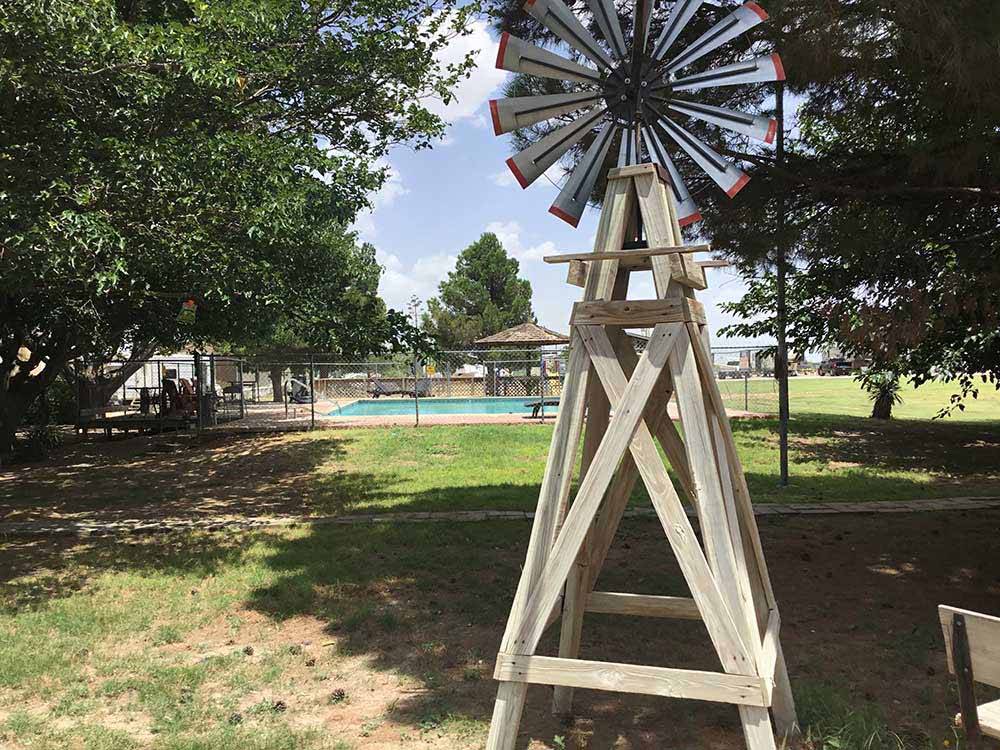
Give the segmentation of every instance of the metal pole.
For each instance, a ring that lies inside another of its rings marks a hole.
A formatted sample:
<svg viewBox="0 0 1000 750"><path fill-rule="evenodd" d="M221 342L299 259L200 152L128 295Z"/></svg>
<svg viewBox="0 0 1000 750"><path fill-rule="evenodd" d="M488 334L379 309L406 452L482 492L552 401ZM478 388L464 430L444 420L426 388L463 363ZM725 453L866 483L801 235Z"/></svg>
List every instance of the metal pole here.
<svg viewBox="0 0 1000 750"><path fill-rule="evenodd" d="M196 351L193 356L196 398L196 425L198 434L201 434L203 427L203 380L201 370L201 354ZM179 366L178 366L178 381L180 373Z"/></svg>
<svg viewBox="0 0 1000 750"><path fill-rule="evenodd" d="M239 399L240 417L241 419L245 418L246 411L245 408L244 385L244 375L243 360L239 359L237 366L237 371L239 382Z"/></svg>
<svg viewBox="0 0 1000 750"><path fill-rule="evenodd" d="M310 353L309 360L309 375L308 379L310 402L310 430L315 429L315 402L316 398L314 388L314 378L313 374L314 368L314 355Z"/></svg>
<svg viewBox="0 0 1000 750"><path fill-rule="evenodd" d="M209 355L209 374L210 388L206 396L206 401L210 403L216 392L215 367L215 355L213 353ZM210 411L210 415L213 424L216 422L214 411Z"/></svg>
<svg viewBox="0 0 1000 750"><path fill-rule="evenodd" d="M545 416L545 368L544 353L540 353L540 408L541 420L544 424Z"/></svg>
<svg viewBox="0 0 1000 750"><path fill-rule="evenodd" d="M744 381L745 385L744 392L745 411L749 411L748 401L749 387L749 374L745 372L744 377Z"/></svg>
<svg viewBox="0 0 1000 750"><path fill-rule="evenodd" d="M775 364L775 375L778 380L780 486L789 485L788 440L789 405L787 329L786 286L787 260L784 232L786 217L786 203L783 194L779 192L779 199L777 219L777 230L778 238L776 270L776 294L777 352ZM776 164L779 169L783 167L785 155L784 144L784 83L780 80L776 85L776 118L778 123L776 137Z"/></svg>

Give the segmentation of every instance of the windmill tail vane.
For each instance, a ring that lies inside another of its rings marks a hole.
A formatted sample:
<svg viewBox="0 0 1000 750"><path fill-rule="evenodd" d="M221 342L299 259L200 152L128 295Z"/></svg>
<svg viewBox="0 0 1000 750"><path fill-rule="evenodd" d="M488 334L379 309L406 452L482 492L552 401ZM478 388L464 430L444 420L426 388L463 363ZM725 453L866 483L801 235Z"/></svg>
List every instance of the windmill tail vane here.
<svg viewBox="0 0 1000 750"><path fill-rule="evenodd" d="M750 178L737 166L684 127L677 118L690 118L769 144L775 139L777 123L774 119L687 99L689 93L711 88L780 81L786 78L779 54L771 54L718 67L695 70L697 62L768 19L766 11L753 1L736 7L683 49L674 50L675 43L705 0L675 0L656 40L648 40L652 0L635 0L632 40L626 40L613 0L586 0L604 42L598 41L563 0L527 0L524 10L581 57L576 61L503 32L500 39L496 65L500 69L564 82L576 87L572 92L491 100L489 106L496 136L579 111L578 115L507 160L508 167L523 189L528 187L590 133L598 132L563 184L549 212L575 227L579 223L616 137L619 141L617 167L640 163L640 142L648 160L660 164L667 172L682 227L703 218L665 144L675 146L732 199Z"/></svg>

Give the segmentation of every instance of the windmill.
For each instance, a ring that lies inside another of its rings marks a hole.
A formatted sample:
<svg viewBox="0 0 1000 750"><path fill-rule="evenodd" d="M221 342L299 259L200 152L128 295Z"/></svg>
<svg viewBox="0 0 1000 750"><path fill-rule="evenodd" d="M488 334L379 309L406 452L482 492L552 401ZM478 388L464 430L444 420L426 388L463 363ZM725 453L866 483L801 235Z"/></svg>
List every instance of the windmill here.
<svg viewBox="0 0 1000 750"><path fill-rule="evenodd" d="M523 9L578 54L579 62L504 33L499 42L497 68L562 81L574 89L567 93L505 98L489 102L495 133L499 135L571 113L581 114L506 161L522 188L526 188L595 129L599 130L562 187L549 212L574 226L579 222L613 143L618 140L618 167L639 164L643 145L649 161L666 168L681 227L701 219L700 211L666 146L673 145L732 199L750 179L743 171L692 133L683 123L689 117L769 144L774 140L776 120L697 101L697 92L705 89L785 80L780 56L771 54L718 67L698 69L702 59L768 19L767 13L753 1L737 7L685 47L678 49L676 43L705 0L676 0L655 41L648 40L653 0L636 0L631 38L626 41L613 0L586 0L604 43L595 38L562 0L528 0Z"/></svg>
<svg viewBox="0 0 1000 750"><path fill-rule="evenodd" d="M582 110L580 114L507 161L517 180L526 187L589 134L598 131L549 210L575 226L583 212L617 136L618 166L609 170L593 252L547 256L546 263L569 263L568 283L584 287L583 299L572 308L569 359L525 560L493 672L499 684L486 750L514 750L529 684L554 685L553 712L571 714L575 687L721 702L737 706L748 750L776 750L775 738L796 731L796 713L779 637L780 621L749 493L711 357L705 312L694 291L706 288L705 265L693 259L706 245L683 245L681 225L697 220L699 211L664 144L673 143L731 197L748 182L745 174L676 121L687 116L768 142L775 136L775 121L690 100L686 93L704 88L782 79L782 66L776 54L695 72L695 63L768 17L753 1L739 6L681 51L672 47L703 1L676 0L656 40L648 44L652 0L635 0L631 46L627 46L612 0L586 0L605 41L599 43L562 0L528 0L524 9L580 55L575 61L504 34L497 63L506 69L573 83L574 89L558 94L511 98L490 103L496 131L502 133ZM586 613L701 620L719 660L719 672L581 659L581 634ZM641 479L686 583L688 592L654 595L598 590L599 577L635 484ZM656 299L627 299L632 273L652 271ZM545 631L559 622L558 655L537 654ZM625 330L653 328L641 353ZM673 401L684 427L682 435L667 407ZM698 520L697 535L681 496ZM667 472L662 455L670 463L677 482ZM651 163L640 163L642 145Z"/></svg>

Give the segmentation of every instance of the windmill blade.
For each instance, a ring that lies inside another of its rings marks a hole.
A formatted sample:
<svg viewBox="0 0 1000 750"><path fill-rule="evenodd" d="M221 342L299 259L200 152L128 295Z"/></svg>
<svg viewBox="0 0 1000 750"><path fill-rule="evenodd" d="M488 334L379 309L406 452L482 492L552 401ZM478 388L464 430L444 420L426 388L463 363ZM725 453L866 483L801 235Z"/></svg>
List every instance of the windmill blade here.
<svg viewBox="0 0 1000 750"><path fill-rule="evenodd" d="M730 15L718 22L668 63L665 70L670 73L687 66L766 20L768 15L760 6L753 2L748 2L733 11Z"/></svg>
<svg viewBox="0 0 1000 750"><path fill-rule="evenodd" d="M622 60L628 55L616 7L611 0L587 0L591 11L604 37L610 46L616 58Z"/></svg>
<svg viewBox="0 0 1000 750"><path fill-rule="evenodd" d="M653 49L652 56L655 60L661 59L693 17L696 12L702 4L704 0L677 0L671 10L669 17L664 25Z"/></svg>
<svg viewBox="0 0 1000 750"><path fill-rule="evenodd" d="M731 199L746 185L750 178L731 162L721 156L705 143L671 120L661 115L659 123L663 129L687 155L691 157Z"/></svg>
<svg viewBox="0 0 1000 750"><path fill-rule="evenodd" d="M646 124L642 129L644 140L651 159L660 163L667 169L670 179L670 184L674 197L678 214L678 222L681 227L702 220L699 208L689 193L688 189L674 163L652 126Z"/></svg>
<svg viewBox="0 0 1000 750"><path fill-rule="evenodd" d="M631 126L619 126L621 133L621 138L617 163L618 168L622 167L634 165L638 163L638 157L633 127Z"/></svg>
<svg viewBox="0 0 1000 750"><path fill-rule="evenodd" d="M496 67L500 69L553 79L595 83L602 83L597 70L579 64L550 51L543 49L504 32L500 39Z"/></svg>
<svg viewBox="0 0 1000 750"><path fill-rule="evenodd" d="M645 50L648 45L649 29L651 22L653 7L655 0L635 0L633 15L633 30L632 51L633 55L641 55Z"/></svg>
<svg viewBox="0 0 1000 750"><path fill-rule="evenodd" d="M609 121L599 133L575 168L548 211L576 228L591 195L611 145L615 131L614 123Z"/></svg>
<svg viewBox="0 0 1000 750"><path fill-rule="evenodd" d="M710 105L666 98L653 95L652 100L664 102L669 109L719 126L728 130L770 143L774 140L777 127L777 119L753 115L743 112Z"/></svg>
<svg viewBox="0 0 1000 750"><path fill-rule="evenodd" d="M573 93L505 98L489 102L495 134L499 135L563 114L590 106L602 98L601 93L583 91Z"/></svg>
<svg viewBox="0 0 1000 750"><path fill-rule="evenodd" d="M590 112L582 115L570 123L553 131L538 141L509 159L506 163L522 188L526 188L563 155L570 148L583 138L587 132L606 112L606 107L602 106Z"/></svg>
<svg viewBox="0 0 1000 750"><path fill-rule="evenodd" d="M609 70L613 69L613 62L590 33L580 22L563 0L528 0L524 6L524 10L541 23L564 42L593 61L599 67Z"/></svg>
<svg viewBox="0 0 1000 750"><path fill-rule="evenodd" d="M785 75L779 54L772 54L751 60L711 69L674 80L669 86L675 91L686 91L714 87L785 80Z"/></svg>

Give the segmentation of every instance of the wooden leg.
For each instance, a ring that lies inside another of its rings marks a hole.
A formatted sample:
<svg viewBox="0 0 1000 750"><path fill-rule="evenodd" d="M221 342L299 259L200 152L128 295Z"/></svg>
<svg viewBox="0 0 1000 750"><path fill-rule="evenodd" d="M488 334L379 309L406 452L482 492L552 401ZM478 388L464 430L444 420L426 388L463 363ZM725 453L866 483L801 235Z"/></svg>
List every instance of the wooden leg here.
<svg viewBox="0 0 1000 750"><path fill-rule="evenodd" d="M976 748L982 740L978 717L978 710L974 688L974 679L965 616L955 612L952 623L952 653L958 690L962 722L968 743Z"/></svg>
<svg viewBox="0 0 1000 750"><path fill-rule="evenodd" d="M528 684L515 682L501 682L498 691L485 750L514 750L527 691Z"/></svg>
<svg viewBox="0 0 1000 750"><path fill-rule="evenodd" d="M558 655L564 658L577 658L579 654L584 614L586 609L587 589L589 582L589 568L585 558L587 549L583 549L567 581L561 624L560 641ZM554 688L552 709L553 715L565 717L572 715L573 687L559 685Z"/></svg>
<svg viewBox="0 0 1000 750"><path fill-rule="evenodd" d="M585 539L575 564L568 577L564 594L559 648L558 655L565 658L578 658L590 575L589 567L593 529ZM587 407L587 420L580 474L585 477L607 428L610 417L610 405L598 378L592 370L588 379ZM569 716L572 712L573 688L568 686L555 686L552 711L556 716Z"/></svg>
<svg viewBox="0 0 1000 750"><path fill-rule="evenodd" d="M782 648L779 641L777 645L777 656L774 679L775 684L772 696L772 704L771 709L778 736L787 739L794 737L799 733L799 729L795 705Z"/></svg>
<svg viewBox="0 0 1000 750"><path fill-rule="evenodd" d="M767 708L754 706L739 706L739 712L748 750L775 750L776 746L774 735Z"/></svg>

